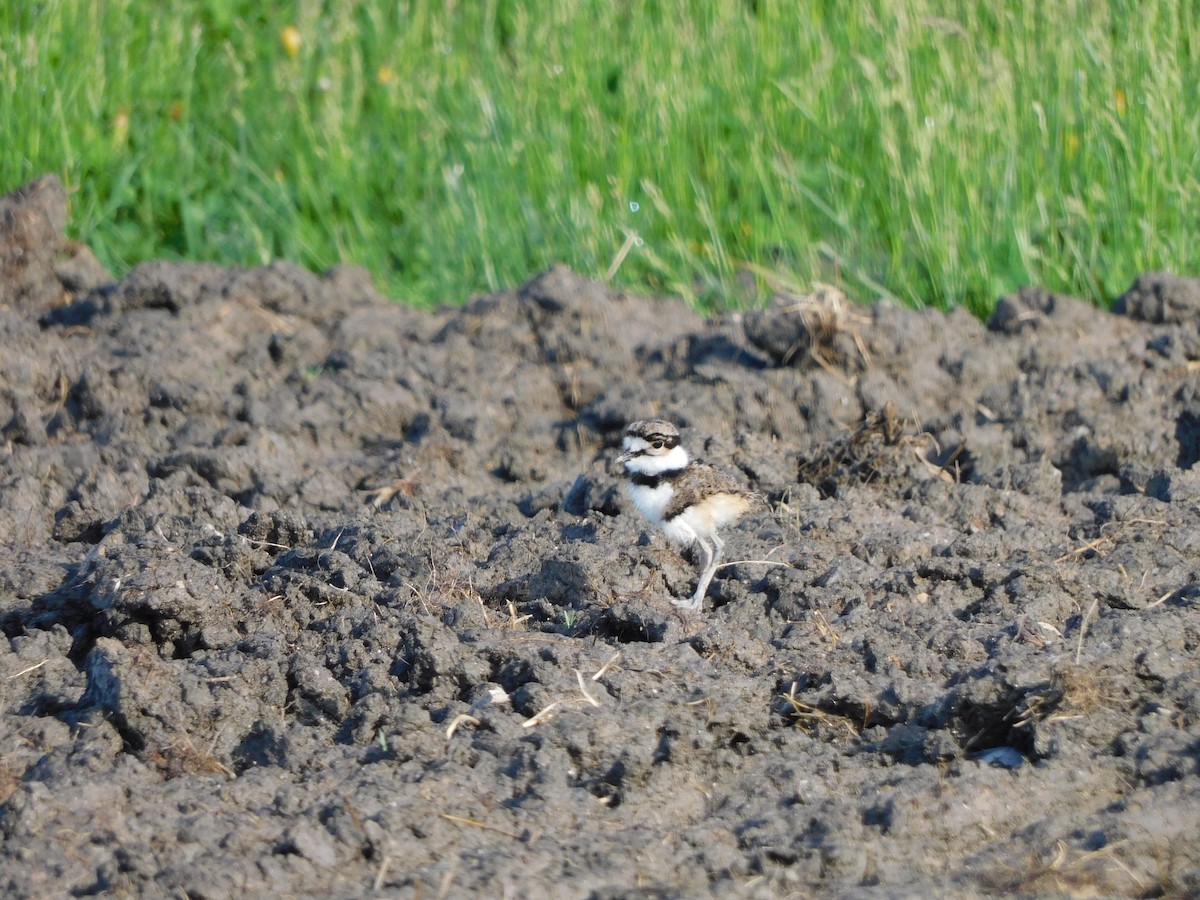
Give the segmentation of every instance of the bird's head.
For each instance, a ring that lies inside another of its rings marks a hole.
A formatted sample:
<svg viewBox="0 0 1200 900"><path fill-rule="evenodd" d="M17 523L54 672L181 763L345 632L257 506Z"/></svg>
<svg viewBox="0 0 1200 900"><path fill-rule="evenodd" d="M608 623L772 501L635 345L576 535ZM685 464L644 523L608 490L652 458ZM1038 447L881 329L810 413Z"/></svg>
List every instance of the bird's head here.
<svg viewBox="0 0 1200 900"><path fill-rule="evenodd" d="M680 433L678 428L669 421L660 418L635 421L626 427L623 439L623 451L616 459L629 472L651 475L684 468L688 463L687 453L680 445Z"/></svg>

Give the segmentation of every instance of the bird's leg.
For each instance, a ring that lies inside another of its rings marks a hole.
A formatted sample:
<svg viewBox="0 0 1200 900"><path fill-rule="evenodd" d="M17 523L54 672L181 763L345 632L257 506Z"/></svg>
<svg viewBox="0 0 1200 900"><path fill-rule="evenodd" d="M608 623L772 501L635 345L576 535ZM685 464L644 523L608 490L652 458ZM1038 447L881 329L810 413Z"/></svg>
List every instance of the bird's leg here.
<svg viewBox="0 0 1200 900"><path fill-rule="evenodd" d="M715 550L713 563L714 567L718 563L723 551L725 543L715 532L711 535Z"/></svg>
<svg viewBox="0 0 1200 900"><path fill-rule="evenodd" d="M702 608L704 598L709 585L717 567L717 559L720 553L720 546L715 542L711 545L703 539L698 537L695 542L701 556L700 566L701 570L695 592L690 599L685 601L679 600L672 601L677 605L691 612L699 612Z"/></svg>
<svg viewBox="0 0 1200 900"><path fill-rule="evenodd" d="M702 606L707 590L718 568L725 542L714 532L711 536L712 546L711 554L706 565L701 574L693 599L694 609L699 610Z"/></svg>

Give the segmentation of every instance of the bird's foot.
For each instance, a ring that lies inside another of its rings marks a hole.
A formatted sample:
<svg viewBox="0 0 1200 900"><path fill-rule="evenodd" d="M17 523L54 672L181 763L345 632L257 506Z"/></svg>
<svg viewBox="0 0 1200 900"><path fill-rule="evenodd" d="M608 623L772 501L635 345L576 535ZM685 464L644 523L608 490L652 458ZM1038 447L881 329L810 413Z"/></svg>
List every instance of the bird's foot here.
<svg viewBox="0 0 1200 900"><path fill-rule="evenodd" d="M692 596L686 599L681 599L673 598L671 602L684 611L690 613L700 613L702 610L703 597Z"/></svg>

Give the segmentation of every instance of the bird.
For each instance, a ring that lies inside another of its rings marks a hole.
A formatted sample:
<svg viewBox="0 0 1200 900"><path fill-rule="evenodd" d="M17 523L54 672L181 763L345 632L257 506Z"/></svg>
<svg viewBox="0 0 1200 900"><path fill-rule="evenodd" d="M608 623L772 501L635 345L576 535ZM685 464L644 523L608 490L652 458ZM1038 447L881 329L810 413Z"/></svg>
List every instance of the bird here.
<svg viewBox="0 0 1200 900"><path fill-rule="evenodd" d="M674 604L691 613L700 612L709 585L718 567L724 543L718 534L718 528L733 523L750 509L752 495L731 477L711 466L692 458L680 442L680 431L672 422L658 417L631 422L624 430L622 452L615 461L624 468L627 494L639 512L662 531L670 542L682 551L690 547L697 552L700 572L695 591L689 599L672 599Z"/></svg>

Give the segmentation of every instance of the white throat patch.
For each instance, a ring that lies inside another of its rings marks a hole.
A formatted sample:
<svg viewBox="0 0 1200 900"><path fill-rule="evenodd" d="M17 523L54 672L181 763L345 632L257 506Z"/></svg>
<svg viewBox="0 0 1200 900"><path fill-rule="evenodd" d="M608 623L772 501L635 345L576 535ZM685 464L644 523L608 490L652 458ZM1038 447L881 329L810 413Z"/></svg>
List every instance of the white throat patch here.
<svg viewBox="0 0 1200 900"><path fill-rule="evenodd" d="M630 457L625 463L627 470L638 473L651 476L665 472L682 470L687 467L689 460L687 452L682 446L677 446L666 452L655 456L644 452ZM634 437L625 439L626 452L636 454L650 447L643 439Z"/></svg>

